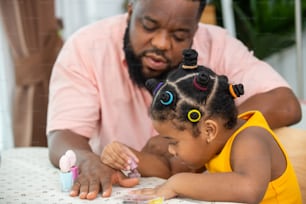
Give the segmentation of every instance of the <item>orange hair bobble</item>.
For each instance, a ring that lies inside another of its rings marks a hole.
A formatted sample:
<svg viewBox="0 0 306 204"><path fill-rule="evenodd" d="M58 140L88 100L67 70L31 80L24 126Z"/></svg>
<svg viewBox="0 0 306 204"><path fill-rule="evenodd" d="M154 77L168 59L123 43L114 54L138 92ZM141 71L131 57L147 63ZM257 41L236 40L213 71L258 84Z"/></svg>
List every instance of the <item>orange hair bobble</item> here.
<svg viewBox="0 0 306 204"><path fill-rule="evenodd" d="M232 96L234 99L238 97L235 92L233 88L233 84L230 84L229 87L229 91Z"/></svg>
<svg viewBox="0 0 306 204"><path fill-rule="evenodd" d="M229 91L233 98L235 99L239 97L244 94L244 88L242 84L232 85L234 84L229 84Z"/></svg>

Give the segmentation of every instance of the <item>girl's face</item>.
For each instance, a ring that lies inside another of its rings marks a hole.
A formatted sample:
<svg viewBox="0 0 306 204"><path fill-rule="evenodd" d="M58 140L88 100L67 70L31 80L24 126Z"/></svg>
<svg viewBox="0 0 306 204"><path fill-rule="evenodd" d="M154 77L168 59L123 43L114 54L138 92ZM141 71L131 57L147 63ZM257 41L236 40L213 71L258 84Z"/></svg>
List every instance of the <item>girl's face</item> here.
<svg viewBox="0 0 306 204"><path fill-rule="evenodd" d="M153 124L156 130L169 141L168 151L174 156L175 156L180 160L187 166L192 169L198 169L202 167L205 163L211 159L213 154L209 142L208 138L205 133L201 131L200 135L196 137L193 136L191 130L180 130L176 128L172 122L168 121L153 121Z"/></svg>

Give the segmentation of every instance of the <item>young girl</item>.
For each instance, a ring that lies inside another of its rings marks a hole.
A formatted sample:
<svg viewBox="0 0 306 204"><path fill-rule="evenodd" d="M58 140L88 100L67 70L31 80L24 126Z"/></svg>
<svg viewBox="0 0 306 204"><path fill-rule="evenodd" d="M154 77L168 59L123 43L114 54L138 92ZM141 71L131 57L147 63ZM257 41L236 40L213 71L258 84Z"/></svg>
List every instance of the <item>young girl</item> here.
<svg viewBox="0 0 306 204"><path fill-rule="evenodd" d="M150 112L155 129L169 141L168 151L191 169L198 169L204 166L208 170L204 173L179 173L172 176L163 184L151 189L140 189L133 192L137 194L156 195L169 199L177 196L188 197L193 199L211 201L227 201L249 203L302 203L300 189L293 168L283 147L280 143L260 112L256 111L250 111L237 116L237 109L233 100L243 94L243 85L230 84L226 76L219 76L209 69L202 66L197 66L197 54L195 50L184 50L184 60L178 69L174 71L162 82L151 79L147 81L146 86L151 92L153 96ZM103 158L115 157L103 153L101 158L103 162L107 161ZM107 164L112 166L112 162L108 159ZM121 144L122 149L127 147Z"/></svg>

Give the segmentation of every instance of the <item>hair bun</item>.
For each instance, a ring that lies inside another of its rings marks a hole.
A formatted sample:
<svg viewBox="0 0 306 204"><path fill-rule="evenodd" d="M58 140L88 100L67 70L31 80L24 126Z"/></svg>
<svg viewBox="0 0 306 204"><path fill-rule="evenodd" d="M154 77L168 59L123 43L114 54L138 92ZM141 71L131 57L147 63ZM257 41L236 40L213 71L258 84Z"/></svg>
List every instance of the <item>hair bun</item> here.
<svg viewBox="0 0 306 204"><path fill-rule="evenodd" d="M159 88L162 86L163 82L160 82L153 78L149 79L145 82L145 87L149 90L152 95L155 95Z"/></svg>
<svg viewBox="0 0 306 204"><path fill-rule="evenodd" d="M238 97L239 97L244 94L244 86L241 84L234 84L236 85L231 84L230 83L229 88L230 93L234 99Z"/></svg>
<svg viewBox="0 0 306 204"><path fill-rule="evenodd" d="M164 91L166 92L162 92L160 95L160 101L163 105L167 106L173 103L174 103L175 97L173 93L169 91Z"/></svg>
<svg viewBox="0 0 306 204"><path fill-rule="evenodd" d="M234 85L233 86L234 92L236 93L237 97L239 97L244 94L244 86L241 84L236 84Z"/></svg>
<svg viewBox="0 0 306 204"><path fill-rule="evenodd" d="M197 60L198 54L196 50L190 49L184 49L183 52L183 63L182 68L188 69L192 69L197 67Z"/></svg>
<svg viewBox="0 0 306 204"><path fill-rule="evenodd" d="M196 81L199 85L203 86L207 86L210 80L210 78L208 74L202 71L196 76Z"/></svg>
<svg viewBox="0 0 306 204"><path fill-rule="evenodd" d="M207 86L210 80L210 78L208 74L202 71L200 72L199 73L199 74L194 77L193 83L194 87L201 91L205 91L207 90Z"/></svg>

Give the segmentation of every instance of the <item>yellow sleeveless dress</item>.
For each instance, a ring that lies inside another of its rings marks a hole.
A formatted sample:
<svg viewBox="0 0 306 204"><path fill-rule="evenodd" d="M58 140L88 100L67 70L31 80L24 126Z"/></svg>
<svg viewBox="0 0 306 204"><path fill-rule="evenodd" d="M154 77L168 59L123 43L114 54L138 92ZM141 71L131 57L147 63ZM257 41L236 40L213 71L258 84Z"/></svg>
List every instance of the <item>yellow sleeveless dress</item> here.
<svg viewBox="0 0 306 204"><path fill-rule="evenodd" d="M261 202L263 204L280 204L278 203L287 204L301 204L302 202L301 194L299 186L294 170L290 161L289 161L287 153L275 134L270 128L265 119L261 113L257 111L250 111L242 114L237 117L248 121L244 125L237 130L229 139L225 145L221 153L215 157L205 165L208 171L212 173L221 172L230 172L232 171L230 163L230 156L232 144L238 134L243 130L251 126L258 126L263 128L269 131L279 145L283 152L287 161L287 168L281 176L274 180L270 182L267 189L263 199Z"/></svg>

